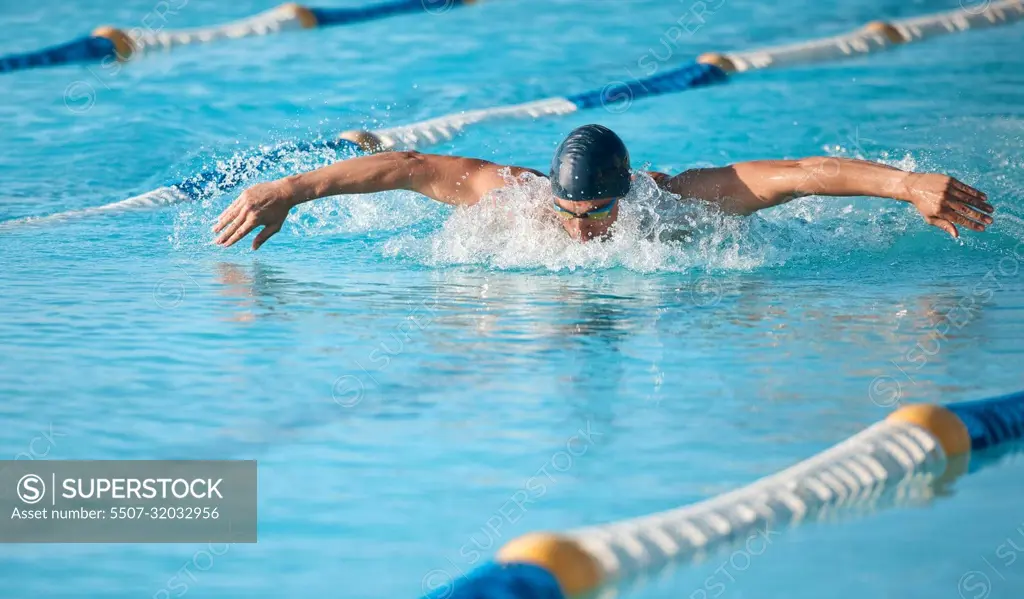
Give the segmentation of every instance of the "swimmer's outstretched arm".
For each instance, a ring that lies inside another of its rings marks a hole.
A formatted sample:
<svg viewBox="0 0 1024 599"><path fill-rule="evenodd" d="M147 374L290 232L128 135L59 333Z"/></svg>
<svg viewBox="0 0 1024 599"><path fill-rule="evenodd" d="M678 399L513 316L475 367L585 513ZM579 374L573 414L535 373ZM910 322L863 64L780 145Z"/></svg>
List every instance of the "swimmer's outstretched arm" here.
<svg viewBox="0 0 1024 599"><path fill-rule="evenodd" d="M232 245L260 226L264 227L253 240L252 249L256 250L281 228L290 210L298 204L333 195L371 193L395 190L408 190L417 192L438 201L454 205L474 205L487 191L507 185L506 176L516 177L529 169L502 166L485 160L411 152L386 152L346 160L312 171L253 186L244 191L219 217L212 230L219 234L215 243L225 247Z"/></svg>
<svg viewBox="0 0 1024 599"><path fill-rule="evenodd" d="M946 175L934 173L911 173L873 162L842 158L814 157L797 160L775 160L740 163L725 167L689 170L673 177L657 181L662 188L682 196L702 199L716 204L727 213L745 215L801 197L813 195L834 196L869 196L895 199L913 204L928 223L945 231L955 238L959 235L956 224L980 232L993 222L990 215L994 209L988 202L986 194Z"/></svg>

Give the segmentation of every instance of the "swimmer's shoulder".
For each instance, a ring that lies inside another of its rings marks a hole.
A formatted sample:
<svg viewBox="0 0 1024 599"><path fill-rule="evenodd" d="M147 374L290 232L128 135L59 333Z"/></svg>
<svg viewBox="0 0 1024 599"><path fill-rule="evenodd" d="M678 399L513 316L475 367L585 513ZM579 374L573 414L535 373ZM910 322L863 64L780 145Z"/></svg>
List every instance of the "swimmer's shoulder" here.
<svg viewBox="0 0 1024 599"><path fill-rule="evenodd" d="M672 178L672 176L662 172L654 171L644 171L655 183L659 188L663 189L668 190L667 186L669 182Z"/></svg>
<svg viewBox="0 0 1024 599"><path fill-rule="evenodd" d="M546 180L547 176L539 171L531 168L512 165L502 165L494 164L493 175L492 182L495 188L528 184L540 178Z"/></svg>
<svg viewBox="0 0 1024 599"><path fill-rule="evenodd" d="M540 178L546 180L546 176L534 169L512 165L504 165L480 159L462 159L461 167L451 172L454 177L461 180L454 185L460 189L462 197L458 204L469 205L477 203L485 196L494 191L508 187L515 187L528 185Z"/></svg>
<svg viewBox="0 0 1024 599"><path fill-rule="evenodd" d="M517 166L508 166L507 168L509 176L518 181L530 180L535 177L547 179L547 175L535 169Z"/></svg>

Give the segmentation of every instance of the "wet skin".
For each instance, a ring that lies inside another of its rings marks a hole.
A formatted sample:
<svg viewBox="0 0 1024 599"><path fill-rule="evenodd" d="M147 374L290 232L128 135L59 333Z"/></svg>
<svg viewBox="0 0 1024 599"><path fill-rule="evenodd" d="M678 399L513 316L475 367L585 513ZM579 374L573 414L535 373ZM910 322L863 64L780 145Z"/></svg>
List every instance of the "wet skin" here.
<svg viewBox="0 0 1024 599"><path fill-rule="evenodd" d="M704 201L727 214L742 216L810 195L842 197L863 196L887 198L912 204L927 223L957 238L959 227L983 233L993 222L994 209L985 193L944 174L906 172L887 165L860 160L829 157L811 157L795 160L769 160L738 163L722 167L692 169L673 176L649 171L660 188L676 196ZM229 247L261 227L252 244L254 250L279 231L290 210L298 204L333 195L360 194L396 190L414 191L435 200L457 206L473 206L493 190L522 183L522 176L545 176L534 169L501 165L479 159L408 152L385 152L348 159L316 170L256 185L246 190L223 211L213 228L218 245ZM563 230L580 242L606 238L618 216L619 203L615 204L607 218L568 218L562 221ZM613 198L574 202L555 198L556 205L577 216L608 205Z"/></svg>

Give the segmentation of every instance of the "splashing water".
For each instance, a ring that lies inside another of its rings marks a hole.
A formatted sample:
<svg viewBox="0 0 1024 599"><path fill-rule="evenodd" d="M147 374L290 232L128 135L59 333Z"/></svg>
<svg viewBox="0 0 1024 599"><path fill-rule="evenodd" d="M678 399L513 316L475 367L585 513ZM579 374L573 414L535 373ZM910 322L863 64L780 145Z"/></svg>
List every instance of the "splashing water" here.
<svg viewBox="0 0 1024 599"><path fill-rule="evenodd" d="M550 186L546 178L528 174L487 195L475 206L452 208L407 191L327 198L298 206L289 218L285 235L313 238L339 235L365 238L384 259L410 260L428 267L474 265L501 270L574 271L578 269L607 269L619 267L641 273L691 271L749 271L765 268L849 261L865 254L880 254L905 245L924 255L929 250L950 246L948 239L927 229L911 206L893 201L808 197L747 217L727 217L707 203L663 192L644 171L636 171L632 190L620 204L619 215L607 240L583 243L569 238L550 209ZM180 207L170 240L176 249L208 241L206 229L235 193L207 199L199 205ZM329 152L287 155L273 176L322 167L340 157ZM919 170L919 163L909 154L895 160L886 154L877 161L909 171ZM957 244L989 249L1003 245L997 233L986 240L965 236ZM824 147L828 155L864 157L839 145ZM1013 214L1005 214L1011 243L1019 238ZM246 161L234 158L225 162L225 168L245 168ZM239 180L257 181L253 173L240 173Z"/></svg>

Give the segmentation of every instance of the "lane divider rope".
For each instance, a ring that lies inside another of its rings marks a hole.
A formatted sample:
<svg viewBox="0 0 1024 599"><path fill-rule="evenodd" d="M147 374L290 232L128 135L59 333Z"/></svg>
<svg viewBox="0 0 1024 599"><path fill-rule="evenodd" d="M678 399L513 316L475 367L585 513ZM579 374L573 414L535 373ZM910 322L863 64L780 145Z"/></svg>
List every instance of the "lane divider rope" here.
<svg viewBox="0 0 1024 599"><path fill-rule="evenodd" d="M714 65L694 62L647 78L633 80L620 86L609 86L565 97L556 97L515 105L478 110L440 117L404 126L373 131L349 131L341 135L362 144L367 151L379 150L416 149L453 139L468 126L482 122L510 118L537 118L550 115L563 115L604 105L612 106L623 93L631 100L677 92L702 87L727 80L727 72Z"/></svg>
<svg viewBox="0 0 1024 599"><path fill-rule="evenodd" d="M1024 0L999 0L976 10L965 9L889 22L876 21L851 34L748 52L722 54L708 53L701 55L696 61L657 75L570 96L549 98L520 104L468 111L434 118L406 125L370 131L362 130L345 131L332 143L351 142L365 152L418 149L452 140L469 126L502 119L517 119L564 115L600 106L615 106L624 95L631 100L699 88L728 80L730 74L764 68L808 62L838 59L890 48L896 45L966 30L1012 23L1024 19ZM180 188L181 182L115 203L83 210L55 214L48 217L29 217L0 223L1 228L25 222L36 222L127 209L153 208L199 199L194 193L168 193L167 188ZM313 13L321 19L342 19L341 13ZM228 191L228 187L223 185L203 188L213 191ZM409 5L409 0L403 0L385 6ZM66 49L62 52L86 52L86 49ZM452 0L467 5L471 0ZM274 10L298 6L289 4Z"/></svg>
<svg viewBox="0 0 1024 599"><path fill-rule="evenodd" d="M0 73L47 66L54 66L114 59L124 62L155 51L168 51L179 46L201 44L227 39L235 39L308 29L353 24L393 16L418 12L438 14L456 6L472 4L478 0L444 0L439 8L432 8L432 4L440 0L392 0L387 2L356 8L310 8L294 3L287 3L254 16L218 26L176 31L154 31L150 29L121 29L109 26L98 27L90 35L59 45L21 54L0 57Z"/></svg>
<svg viewBox="0 0 1024 599"><path fill-rule="evenodd" d="M532 533L509 542L498 552L495 561L442 589L445 599L559 599L597 592L616 582L648 575L669 565L687 564L712 552L747 541L768 530L779 530L834 513L837 509L874 503L881 494L912 481L926 482L961 474L967 467L971 452L1019 441L1024 437L1024 391L1002 397L945 405L918 404L905 406L857 435L801 463L739 489L690 506L651 515L559 533ZM442 597L437 591L427 598Z"/></svg>
<svg viewBox="0 0 1024 599"><path fill-rule="evenodd" d="M715 53L706 54L698 60L714 63L728 71L742 72L751 70L843 59L889 49L894 46L964 31L1008 24L1024 19L1024 0L1001 0L988 2L981 6L892 21L875 21L856 31L844 35L743 52L719 54Z"/></svg>
<svg viewBox="0 0 1024 599"><path fill-rule="evenodd" d="M346 157L389 149L412 148L451 139L467 125L502 117L511 118L536 117L569 113L599 104L603 90L596 90L565 98L556 98L512 106L469 112L375 132L351 131L341 134L337 139L285 144L270 152L234 160L228 168L200 172L192 177L128 199L97 207L58 213L43 217L28 217L0 222L0 230L29 223L37 224L118 211L157 208L201 199L215 193L225 192L250 179L250 175L268 171L290 152L294 154L326 148L342 150ZM636 83L643 95L657 95L710 84L725 80L725 73L714 66L695 63Z"/></svg>
<svg viewBox="0 0 1024 599"><path fill-rule="evenodd" d="M343 134L347 138L356 141L369 151L422 148L427 145L450 140L468 125L503 118L534 118L551 114L565 114L601 105L613 107L623 98L634 100L642 97L686 90L726 79L727 75L765 68L837 60L889 49L895 46L967 30L1009 24L1024 19L1024 0L999 0L973 10L963 9L890 22L875 21L850 34L739 53L705 53L697 58L696 63L644 79L639 79L587 93L563 98L552 98L524 104L479 110L436 118L404 126L376 131L350 131ZM697 65L715 66L718 70L712 73L700 71Z"/></svg>
<svg viewBox="0 0 1024 599"><path fill-rule="evenodd" d="M103 214L159 208L187 202L198 201L235 188L252 180L257 176L279 167L282 160L289 156L324 150L332 150L334 159L350 158L364 153L358 145L348 140L338 139L284 143L267 150L236 156L215 168L201 171L186 179L110 204L56 213L47 216L27 217L0 222L0 230L8 229L27 224L41 224Z"/></svg>

